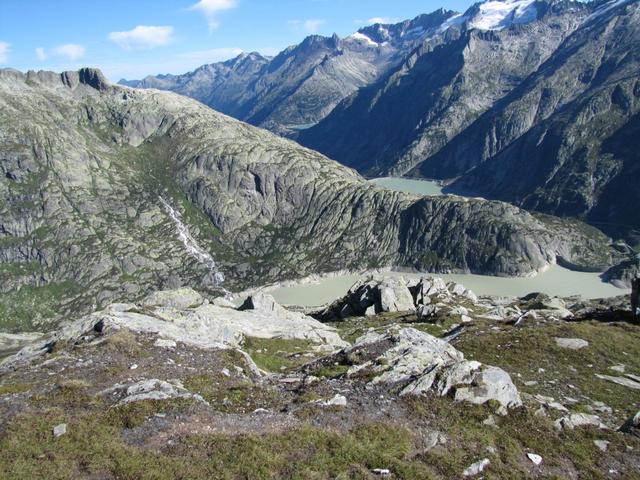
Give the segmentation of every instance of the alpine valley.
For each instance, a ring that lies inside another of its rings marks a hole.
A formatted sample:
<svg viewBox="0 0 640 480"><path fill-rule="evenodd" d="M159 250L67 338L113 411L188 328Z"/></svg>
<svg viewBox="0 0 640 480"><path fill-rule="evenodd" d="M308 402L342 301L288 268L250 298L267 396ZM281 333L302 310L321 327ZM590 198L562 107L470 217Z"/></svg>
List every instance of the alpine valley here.
<svg viewBox="0 0 640 480"><path fill-rule="evenodd" d="M179 75L165 74L111 83L99 69L72 64L69 71L0 69L0 479L431 479L490 478L635 479L640 470L640 0L486 0L460 12L441 9L398 23L373 23L346 37L313 35L271 57L253 51ZM137 59L188 34L181 22L204 12L211 35L223 13L241 12L245 0L202 0L180 10L179 28L142 25L107 37ZM138 4L90 20L98 1L77 14L97 30L116 17L134 17ZM83 58L84 46L69 44L35 51L38 59ZM275 9L341 8L329 2L260 2ZM177 15L173 2L152 2L158 16ZM23 50L0 41L0 63Z"/></svg>

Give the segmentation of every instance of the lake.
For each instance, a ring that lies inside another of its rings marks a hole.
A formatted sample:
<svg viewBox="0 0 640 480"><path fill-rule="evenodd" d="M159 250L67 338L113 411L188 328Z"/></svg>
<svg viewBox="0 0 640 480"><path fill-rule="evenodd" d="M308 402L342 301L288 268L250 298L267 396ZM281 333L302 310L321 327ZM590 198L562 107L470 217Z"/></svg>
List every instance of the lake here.
<svg viewBox="0 0 640 480"><path fill-rule="evenodd" d="M547 270L533 277L502 277L468 274L441 274L389 272L380 275L387 276L403 276L407 278L416 278L426 275L438 276L445 280L460 283L480 295L509 296L519 297L534 292L539 292L562 297L581 295L586 298L604 298L627 294L629 290L619 289L608 283L602 282L598 273L576 272L554 265ZM298 284L269 291L279 303L285 305L295 305L307 307L320 306L332 301L344 295L360 276L356 274L322 278L318 283ZM388 189L422 195L442 195L442 188L436 181L391 177L371 179L372 183Z"/></svg>
<svg viewBox="0 0 640 480"><path fill-rule="evenodd" d="M529 293L538 292L565 297L575 295L581 295L586 298L602 298L628 294L629 290L619 289L610 284L602 282L597 273L575 272L553 264L548 270L533 277L502 277L468 274L442 274L387 272L379 275L386 276L403 276L407 278L416 278L427 275L431 275L443 278L446 282L453 281L462 284L479 295L512 296L523 296ZM344 295L361 275L354 274L323 278L317 283L301 284L278 288L269 292L281 304L309 307L323 305Z"/></svg>
<svg viewBox="0 0 640 480"><path fill-rule="evenodd" d="M422 180L394 177L384 177L380 178L371 179L370 182L382 187L392 190L421 195L442 195L442 186L435 181L431 180Z"/></svg>

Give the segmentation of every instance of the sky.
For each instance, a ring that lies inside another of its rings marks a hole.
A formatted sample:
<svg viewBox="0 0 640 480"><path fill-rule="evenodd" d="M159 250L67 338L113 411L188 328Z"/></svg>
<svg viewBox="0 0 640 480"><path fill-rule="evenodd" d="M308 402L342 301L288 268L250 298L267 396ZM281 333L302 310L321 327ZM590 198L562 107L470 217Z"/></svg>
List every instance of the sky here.
<svg viewBox="0 0 640 480"><path fill-rule="evenodd" d="M148 74L184 73L204 64L233 58L243 51L257 51L265 55L273 55L311 34L347 36L367 24L398 22L442 7L463 12L474 1L470 0L140 0L0 0L0 68L10 67L20 70L75 70L84 66L99 67L111 81L142 78Z"/></svg>

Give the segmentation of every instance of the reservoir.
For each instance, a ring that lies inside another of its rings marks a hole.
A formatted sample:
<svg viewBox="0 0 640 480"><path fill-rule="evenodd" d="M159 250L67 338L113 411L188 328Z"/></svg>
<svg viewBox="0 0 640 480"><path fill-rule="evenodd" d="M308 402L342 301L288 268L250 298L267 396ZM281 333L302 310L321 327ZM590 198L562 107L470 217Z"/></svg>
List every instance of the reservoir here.
<svg viewBox="0 0 640 480"><path fill-rule="evenodd" d="M467 288L479 295L512 296L523 296L533 292L540 292L555 296L567 297L579 294L585 298L604 298L627 294L629 290L619 289L608 283L602 282L598 273L575 272L553 264L548 270L533 277L502 277L468 274L443 274L387 272L376 275L386 277L401 276L412 279L430 275L443 278L447 282L451 281L463 284ZM301 284L278 288L269 292L279 304L309 307L323 305L344 295L361 275L355 274L321 278L318 282Z"/></svg>
<svg viewBox="0 0 640 480"><path fill-rule="evenodd" d="M371 179L370 182L382 187L392 190L414 194L421 195L442 195L442 186L435 181L431 180L423 180L394 177L383 177L381 178Z"/></svg>

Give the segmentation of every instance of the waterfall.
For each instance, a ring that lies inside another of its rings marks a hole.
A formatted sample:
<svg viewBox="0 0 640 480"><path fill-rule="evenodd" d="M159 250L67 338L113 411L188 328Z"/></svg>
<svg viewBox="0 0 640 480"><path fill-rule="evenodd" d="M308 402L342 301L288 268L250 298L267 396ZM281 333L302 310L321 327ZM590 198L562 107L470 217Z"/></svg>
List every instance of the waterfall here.
<svg viewBox="0 0 640 480"><path fill-rule="evenodd" d="M177 211L161 196L159 198L165 209L168 214L174 222L176 226L179 238L183 244L187 252L199 262L205 265L209 270L208 278L213 285L220 288L225 279L224 274L220 272L216 263L212 256L201 247L199 246L197 242L190 233L188 227L182 222L181 214ZM227 291L223 289L227 294Z"/></svg>

